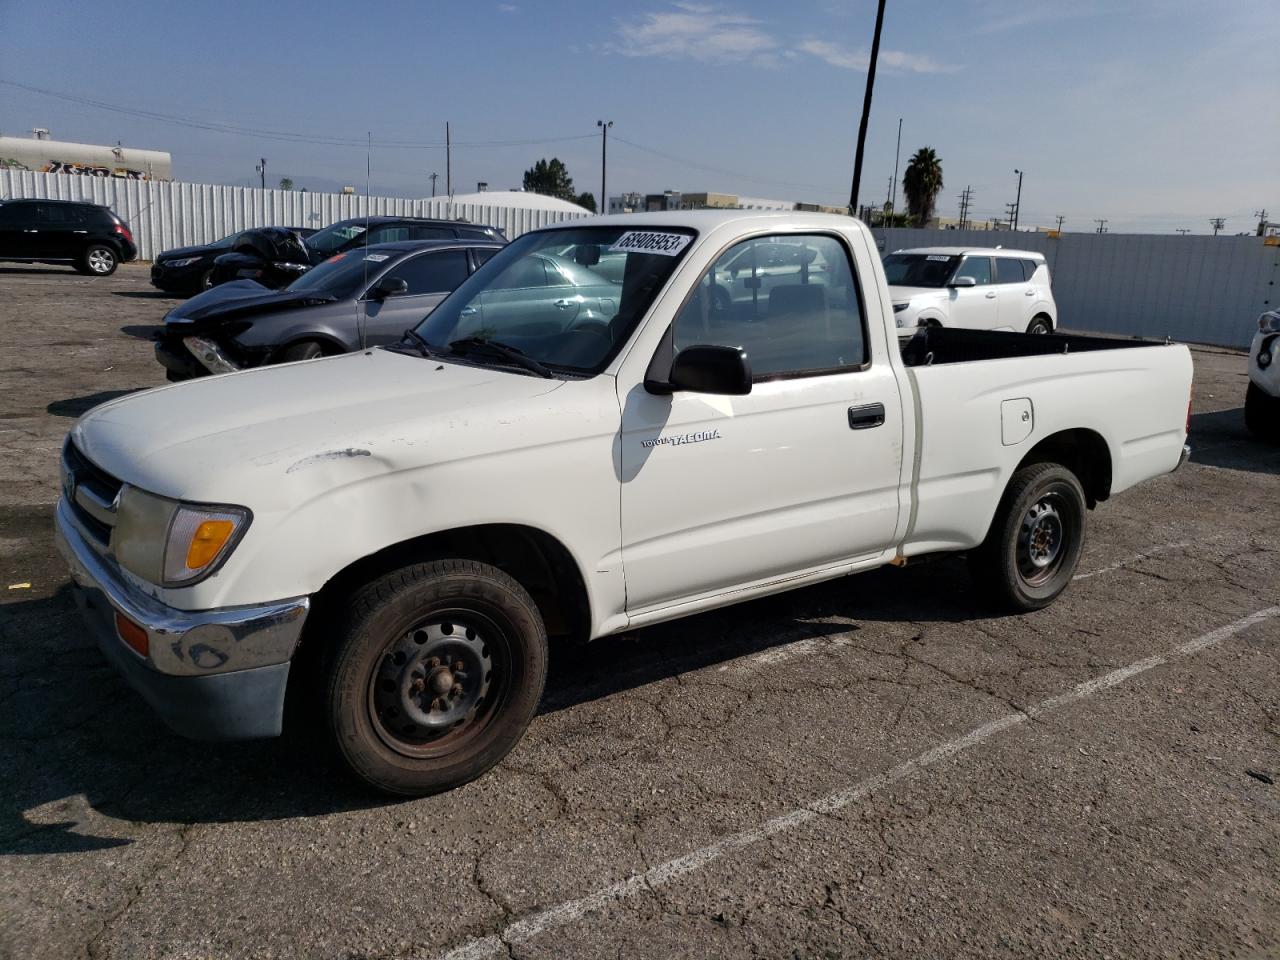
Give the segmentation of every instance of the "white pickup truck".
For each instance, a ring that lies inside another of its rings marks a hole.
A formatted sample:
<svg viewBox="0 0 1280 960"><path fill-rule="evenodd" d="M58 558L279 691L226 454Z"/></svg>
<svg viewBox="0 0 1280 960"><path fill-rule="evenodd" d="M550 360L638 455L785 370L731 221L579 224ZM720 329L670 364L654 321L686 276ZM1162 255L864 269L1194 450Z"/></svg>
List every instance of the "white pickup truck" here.
<svg viewBox="0 0 1280 960"><path fill-rule="evenodd" d="M1068 586L1080 556L1088 507L1183 462L1193 363L1182 345L945 329L924 330L900 351L886 282L872 237L859 221L834 215L703 211L594 218L523 234L467 280L398 345L164 387L103 404L76 423L65 445L56 537L105 654L175 730L200 738L246 738L279 734L287 684L312 684L339 752L355 773L383 791L421 795L475 778L505 756L533 717L543 689L549 635L589 639L938 552L967 552L978 583L1015 611L1042 608ZM548 249L613 278L614 298L546 297L539 258ZM799 266L787 283L758 283L756 246L776 257L779 244L795 248ZM748 294L726 301L714 292L726 269Z"/></svg>

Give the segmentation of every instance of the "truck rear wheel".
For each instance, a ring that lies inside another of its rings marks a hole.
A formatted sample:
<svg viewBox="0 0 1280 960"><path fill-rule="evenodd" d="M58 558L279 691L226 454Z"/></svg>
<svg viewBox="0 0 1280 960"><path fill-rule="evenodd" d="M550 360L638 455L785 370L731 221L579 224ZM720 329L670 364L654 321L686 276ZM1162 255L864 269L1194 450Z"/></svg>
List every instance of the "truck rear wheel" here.
<svg viewBox="0 0 1280 960"><path fill-rule="evenodd" d="M1244 413L1246 426L1253 435L1262 440L1280 441L1280 398L1271 397L1251 381L1246 390Z"/></svg>
<svg viewBox="0 0 1280 960"><path fill-rule="evenodd" d="M545 681L547 650L545 628L533 600L515 580L493 567L473 561L443 560L406 567L377 579L356 592L348 603L340 642L328 670L326 709L329 727L341 757L357 776L380 791L403 795L424 795L450 789L476 778L498 763L520 739L538 707Z"/></svg>
<svg viewBox="0 0 1280 960"><path fill-rule="evenodd" d="M1086 499L1078 478L1068 469L1056 463L1036 463L1018 470L1010 480L984 544L970 555L970 568L976 583L1001 604L1023 613L1047 607L1068 586L1075 572L1084 542Z"/></svg>

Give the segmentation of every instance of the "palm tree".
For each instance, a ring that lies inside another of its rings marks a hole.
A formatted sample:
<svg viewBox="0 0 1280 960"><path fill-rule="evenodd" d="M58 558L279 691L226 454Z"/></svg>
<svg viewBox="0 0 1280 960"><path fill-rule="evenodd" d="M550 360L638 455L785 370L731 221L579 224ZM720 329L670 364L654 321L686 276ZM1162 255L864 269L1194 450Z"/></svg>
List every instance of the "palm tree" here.
<svg viewBox="0 0 1280 960"><path fill-rule="evenodd" d="M932 148L922 146L911 158L904 174L902 183L909 211L918 227L925 227L933 219L937 197L943 186L942 168L940 160Z"/></svg>

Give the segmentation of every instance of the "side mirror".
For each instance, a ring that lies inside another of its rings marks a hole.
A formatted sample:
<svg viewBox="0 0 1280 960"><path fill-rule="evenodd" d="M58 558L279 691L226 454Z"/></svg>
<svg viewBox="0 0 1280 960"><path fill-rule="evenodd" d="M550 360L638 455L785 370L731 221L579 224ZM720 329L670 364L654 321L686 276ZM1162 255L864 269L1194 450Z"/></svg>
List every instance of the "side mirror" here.
<svg viewBox="0 0 1280 960"><path fill-rule="evenodd" d="M408 289L407 282L401 278L384 278L370 290L370 298L379 301L392 296L405 294Z"/></svg>
<svg viewBox="0 0 1280 960"><path fill-rule="evenodd" d="M680 390L703 393L725 395L745 395L750 393L752 388L752 376L749 358L744 348L737 347L702 345L695 345L683 349L676 355L672 365L669 381L672 391Z"/></svg>
<svg viewBox="0 0 1280 960"><path fill-rule="evenodd" d="M973 287L977 285L975 278L969 276L955 277L950 283L949 286L957 288L964 287Z"/></svg>

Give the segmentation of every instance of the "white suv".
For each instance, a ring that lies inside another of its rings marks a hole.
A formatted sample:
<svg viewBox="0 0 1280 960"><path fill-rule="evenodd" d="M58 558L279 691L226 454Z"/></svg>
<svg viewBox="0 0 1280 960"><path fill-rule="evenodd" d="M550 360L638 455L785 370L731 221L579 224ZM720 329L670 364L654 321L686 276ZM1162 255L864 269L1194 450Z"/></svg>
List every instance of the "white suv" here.
<svg viewBox="0 0 1280 960"><path fill-rule="evenodd" d="M911 337L920 326L940 326L1046 334L1054 331L1057 321L1056 305L1053 298L1049 270L1042 253L998 248L931 247L896 251L883 258L899 337Z"/></svg>

